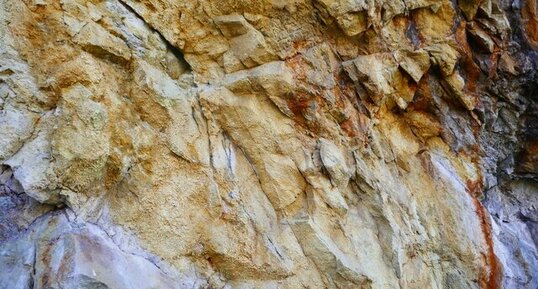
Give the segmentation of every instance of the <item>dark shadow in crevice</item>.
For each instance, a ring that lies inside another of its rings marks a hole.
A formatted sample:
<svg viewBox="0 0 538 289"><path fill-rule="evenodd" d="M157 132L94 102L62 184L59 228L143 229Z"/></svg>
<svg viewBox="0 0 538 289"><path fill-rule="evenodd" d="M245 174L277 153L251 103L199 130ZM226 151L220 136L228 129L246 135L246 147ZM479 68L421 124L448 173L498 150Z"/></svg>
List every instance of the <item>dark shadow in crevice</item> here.
<svg viewBox="0 0 538 289"><path fill-rule="evenodd" d="M129 5L123 1L119 0L119 2L123 7L134 15L146 24L151 30L159 35L161 39L166 45L167 49L175 56L180 63L182 67L186 67L187 68L185 72L192 71L191 65L187 62L182 52L179 48L175 46L165 37L163 35L159 30L155 28L149 23L136 11Z"/></svg>

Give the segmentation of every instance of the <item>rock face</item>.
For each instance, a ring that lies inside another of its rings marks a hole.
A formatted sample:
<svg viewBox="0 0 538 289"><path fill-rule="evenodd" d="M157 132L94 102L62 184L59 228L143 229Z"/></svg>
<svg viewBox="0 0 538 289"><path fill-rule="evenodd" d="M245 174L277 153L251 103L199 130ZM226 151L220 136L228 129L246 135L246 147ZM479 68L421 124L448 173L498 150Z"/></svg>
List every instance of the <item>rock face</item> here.
<svg viewBox="0 0 538 289"><path fill-rule="evenodd" d="M372 288L482 288L538 288L538 3L534 0L442 0L325 0L193 1L151 0L0 0L0 288Z"/></svg>

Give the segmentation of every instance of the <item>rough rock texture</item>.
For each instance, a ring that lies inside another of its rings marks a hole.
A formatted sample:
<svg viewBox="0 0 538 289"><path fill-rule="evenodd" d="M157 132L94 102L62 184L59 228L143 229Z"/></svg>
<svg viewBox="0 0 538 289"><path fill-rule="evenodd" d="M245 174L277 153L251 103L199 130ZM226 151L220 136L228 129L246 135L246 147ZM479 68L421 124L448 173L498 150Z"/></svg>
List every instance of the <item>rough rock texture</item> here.
<svg viewBox="0 0 538 289"><path fill-rule="evenodd" d="M309 1L293 0L187 0L0 0L0 288L111 288L451 288L538 288L538 2L534 0L317 0Z"/></svg>

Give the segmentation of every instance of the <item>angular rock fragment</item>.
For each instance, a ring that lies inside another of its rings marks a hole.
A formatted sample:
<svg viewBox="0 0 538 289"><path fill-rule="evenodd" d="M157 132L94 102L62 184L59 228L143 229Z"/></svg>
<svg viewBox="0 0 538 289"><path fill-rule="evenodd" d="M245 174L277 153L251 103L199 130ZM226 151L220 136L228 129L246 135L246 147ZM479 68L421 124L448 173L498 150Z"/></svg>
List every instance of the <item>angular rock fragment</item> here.
<svg viewBox="0 0 538 289"><path fill-rule="evenodd" d="M360 56L352 60L341 63L351 79L355 82L358 91L363 88L367 91L369 96L375 104L379 106L389 97L402 109L405 109L410 101L412 101L415 93L416 87L410 84L410 81L418 82L430 66L426 51L419 50L415 51L398 51L393 54L386 53L382 53ZM399 70L400 66L408 75Z"/></svg>
<svg viewBox="0 0 538 289"><path fill-rule="evenodd" d="M288 120L267 102L259 101L254 96L238 96L224 88L216 90L205 91L200 94L202 105L206 111L207 117L216 119L224 129L252 161L257 172L263 189L275 209L279 210L294 202L298 195L302 193L305 186L305 182L296 165L290 157L280 153L284 147L293 148L296 144ZM243 137L245 134L251 136L247 138Z"/></svg>
<svg viewBox="0 0 538 289"><path fill-rule="evenodd" d="M493 40L491 38L484 30L474 23L470 23L468 28L467 30L473 38L479 45L484 50L489 53L493 53L494 52L495 44Z"/></svg>
<svg viewBox="0 0 538 289"><path fill-rule="evenodd" d="M474 19L479 7L480 7L482 1L478 0L459 0L458 3L463 13L468 21L472 21Z"/></svg>
<svg viewBox="0 0 538 289"><path fill-rule="evenodd" d="M459 58L459 53L450 45L446 43L440 43L425 48L431 56L432 63L440 68L442 74L446 77L452 74Z"/></svg>
<svg viewBox="0 0 538 289"><path fill-rule="evenodd" d="M239 15L223 15L225 16L220 16L215 19L215 23L219 28L223 35L228 38L232 38L240 36L245 34L249 32L249 28L253 29L243 16Z"/></svg>
<svg viewBox="0 0 538 289"><path fill-rule="evenodd" d="M346 214L349 208L349 207L341 193L339 188L335 184L332 180L323 175L321 172L317 171L315 166L313 162L309 161L302 170L301 172L305 179L311 187L307 187L306 194L316 194L332 209L342 216ZM347 186L347 180L346 183Z"/></svg>
<svg viewBox="0 0 538 289"><path fill-rule="evenodd" d="M61 114L62 123L53 134L51 145L53 146L52 152L56 163L58 173L61 177L61 181L64 185L74 189L83 191L91 187L94 181L98 180L104 172L107 159L110 151L109 140L109 134L106 128L108 120L108 114L106 108L101 104L92 100L93 93L84 86L78 84L64 90L61 106Z"/></svg>
<svg viewBox="0 0 538 289"><path fill-rule="evenodd" d="M24 140L30 137L37 118L36 114L25 110L21 110L7 105L0 113L0 131L2 131L2 136L0 139L0 160L3 160L15 153L23 144Z"/></svg>
<svg viewBox="0 0 538 289"><path fill-rule="evenodd" d="M440 123L432 116L424 112L418 111L411 111L406 114L406 118L409 122L413 130L416 134L426 138L429 137L434 137L440 135L442 128Z"/></svg>
<svg viewBox="0 0 538 289"><path fill-rule="evenodd" d="M129 48L124 41L108 32L107 30L98 24L93 22L89 22L77 33L73 39L77 44L81 45L82 48L98 57L105 58L118 63L123 64L129 61L131 57L131 53Z"/></svg>
<svg viewBox="0 0 538 289"><path fill-rule="evenodd" d="M142 88L143 94L138 93L134 96L135 100L140 106L144 115L147 117L151 124L161 129L165 129L168 134L168 142L172 151L179 156L192 162L199 162L207 164L209 161L209 157L206 153L207 149L207 144L202 135L205 130L202 123L198 123L193 111L191 102L193 102L195 97L192 91L181 88L176 81L162 71L144 61L138 61L135 66L136 88Z"/></svg>
<svg viewBox="0 0 538 289"><path fill-rule="evenodd" d="M289 221L291 226L300 243L303 250L308 257L311 258L316 265L323 273L327 281L328 286L338 288L370 288L372 281L360 271L359 265L349 256L340 249L312 220L306 218Z"/></svg>
<svg viewBox="0 0 538 289"><path fill-rule="evenodd" d="M499 67L500 69L513 75L517 75L518 73L518 69L517 65L512 57L507 53L504 53L500 56L499 61Z"/></svg>
<svg viewBox="0 0 538 289"><path fill-rule="evenodd" d="M439 1L431 0L403 0L403 1L405 5L406 9L411 10L426 7L435 6L431 8L434 9L434 10L439 7L435 7L436 5L440 5Z"/></svg>
<svg viewBox="0 0 538 289"><path fill-rule="evenodd" d="M12 276L8 279L3 279L10 288L27 288L31 284L40 288L177 288L181 288L176 280L162 272L158 266L140 256L135 255L124 252L102 231L93 224L71 224L64 215L49 215L30 230L17 239L9 241L2 246L0 261L1 272Z"/></svg>
<svg viewBox="0 0 538 289"><path fill-rule="evenodd" d="M374 54L372 55L360 56L352 60L343 63L344 68L354 82L362 84L369 92L372 99L376 104L380 103L385 95L390 95L395 92L392 83L395 74L397 73L398 65L391 54Z"/></svg>
<svg viewBox="0 0 538 289"><path fill-rule="evenodd" d="M3 162L12 168L14 176L22 186L26 194L40 202L45 203L57 203L62 202L57 193L58 178L54 170L53 157L50 148L50 138L51 132L45 128L37 134L35 138L29 141L14 155ZM42 121L52 121L51 115L43 117Z"/></svg>
<svg viewBox="0 0 538 289"><path fill-rule="evenodd" d="M449 90L464 106L468 110L473 110L477 104L477 98L470 94L465 91L465 81L461 75L457 72L455 72L446 78L446 82L448 86Z"/></svg>
<svg viewBox="0 0 538 289"><path fill-rule="evenodd" d="M347 36L354 36L364 31L368 28L368 4L364 1L319 0L318 2L321 6L331 17L335 19L338 25Z"/></svg>
<svg viewBox="0 0 538 289"><path fill-rule="evenodd" d="M347 165L346 161L339 148L335 144L328 140L324 139L320 139L318 142L319 150L320 155L323 166L328 172L332 181L336 187L341 188L346 187L351 175L350 170Z"/></svg>
<svg viewBox="0 0 538 289"><path fill-rule="evenodd" d="M237 15L228 15L217 17L215 21L217 25L220 29L224 36L228 38L230 42L230 51L245 67L249 68L275 60L279 59L278 58L271 48L266 42L264 36L245 20L243 16ZM231 71L236 70L233 68L229 68L226 70ZM231 55L226 56L231 58Z"/></svg>
<svg viewBox="0 0 538 289"><path fill-rule="evenodd" d="M428 53L424 50L419 50L413 51L403 50L399 50L395 52L394 56L396 60L403 69L412 77L414 81L418 83L422 77L430 67L430 61Z"/></svg>
<svg viewBox="0 0 538 289"><path fill-rule="evenodd" d="M288 106L288 96L292 94L294 90L294 84L293 76L290 70L285 64L285 62L275 61L248 70L244 70L236 73L229 74L224 77L224 85L233 92L240 95L255 92L261 93L272 101L279 109L283 113L289 117L293 117L293 113Z"/></svg>

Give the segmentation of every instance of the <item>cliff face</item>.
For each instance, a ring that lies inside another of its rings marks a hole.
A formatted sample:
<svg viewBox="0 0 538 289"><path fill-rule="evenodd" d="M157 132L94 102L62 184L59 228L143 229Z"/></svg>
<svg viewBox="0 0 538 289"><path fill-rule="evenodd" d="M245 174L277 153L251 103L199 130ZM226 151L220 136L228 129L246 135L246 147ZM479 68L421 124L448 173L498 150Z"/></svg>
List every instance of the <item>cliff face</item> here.
<svg viewBox="0 0 538 289"><path fill-rule="evenodd" d="M530 288L538 288L538 9L536 0L507 1L500 0L312 0L219 0L103 0L0 0L0 288Z"/></svg>

